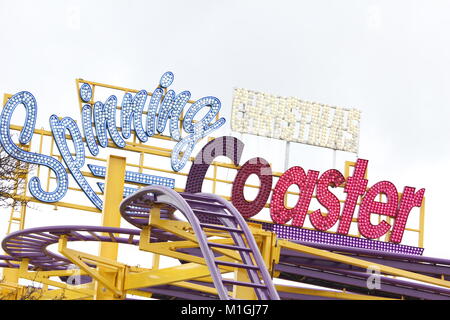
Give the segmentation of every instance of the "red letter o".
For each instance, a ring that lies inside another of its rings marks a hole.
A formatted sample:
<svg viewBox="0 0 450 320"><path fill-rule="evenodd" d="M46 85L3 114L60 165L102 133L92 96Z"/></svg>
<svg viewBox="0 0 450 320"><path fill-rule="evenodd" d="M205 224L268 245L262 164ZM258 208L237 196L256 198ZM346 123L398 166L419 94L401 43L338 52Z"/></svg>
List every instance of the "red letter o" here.
<svg viewBox="0 0 450 320"><path fill-rule="evenodd" d="M249 218L257 214L263 209L271 192L272 180L272 174L271 167L265 159L257 157L259 158L253 158L249 160L239 169L232 188L232 195L231 199L232 203L244 218ZM252 201L247 201L244 196L244 190L245 184L248 178L251 174L256 174L260 180L261 184L257 197Z"/></svg>

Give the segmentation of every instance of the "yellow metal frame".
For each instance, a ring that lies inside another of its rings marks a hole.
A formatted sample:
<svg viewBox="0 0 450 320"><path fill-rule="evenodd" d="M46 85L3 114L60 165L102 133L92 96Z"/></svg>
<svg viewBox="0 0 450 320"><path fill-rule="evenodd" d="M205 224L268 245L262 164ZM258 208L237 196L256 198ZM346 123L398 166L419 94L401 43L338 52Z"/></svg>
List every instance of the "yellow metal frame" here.
<svg viewBox="0 0 450 320"><path fill-rule="evenodd" d="M136 142L130 142L123 150L139 154L139 163L126 163L126 166L139 172L155 172L175 176L187 176L187 172L173 172L175 171L144 165L144 159L145 155L151 155L166 158L170 158L170 154L171 150L169 148L157 147ZM212 176L206 176L204 180L213 182L211 192L216 192L218 184L233 184L232 180L221 179L217 177L218 168L238 170L241 166L215 161L210 165L213 167ZM418 233L418 239L417 246L424 248L425 201L425 197L420 209L419 222L419 228L406 228L404 231ZM78 203L74 203L59 201L52 204L56 208L61 207L93 212L99 212L98 208L88 205L82 205ZM54 143L51 132L41 129L36 129L35 133L40 135L39 147L42 151L42 142L45 137L51 139L51 146L50 155L61 160L61 155L52 152ZM51 181L56 178L51 175L49 170L45 179L40 179L47 182L46 188L49 189ZM354 166L354 162L345 162L344 176L348 177L350 171L349 167ZM41 202L30 196L25 195L23 196L18 196L17 199L23 199L27 201L41 203ZM107 159L99 157L86 156L86 159L106 163ZM88 178L93 178L97 180L103 180L102 178L96 177L91 173L87 171L82 171L83 175ZM107 147L120 150L110 139ZM82 192L81 188L75 187L69 187L70 191ZM283 173L274 171L273 176L278 179ZM298 196L299 192L287 192L287 196ZM259 186L245 183L245 187L252 188L259 188ZM19 131L22 127L13 125L10 129ZM219 195L227 200L231 200L230 195ZM179 192L183 192L185 188L176 187L175 190ZM348 236L361 237L360 233L350 234ZM351 223L357 223L357 218L353 218ZM138 183L127 183L131 185L140 186ZM269 208L270 203L266 203L265 208ZM303 228L313 230L313 228L304 226ZM388 218L388 222L392 221L392 218ZM309 209L308 214L314 211ZM339 200L343 204L345 200ZM388 240L386 238L378 240ZM344 189L345 185L340 187ZM361 201L356 204L360 205ZM399 193L399 197L403 194ZM259 221L257 218L253 220ZM68 140L71 137L67 136ZM97 194L102 194L98 191ZM25 210L23 215L25 217ZM21 226L23 229L23 222Z"/></svg>
<svg viewBox="0 0 450 320"><path fill-rule="evenodd" d="M186 282L193 279L207 283L211 283L210 273L203 258L180 252L180 249L198 247L197 240L188 222L162 220L159 216L159 208L153 208L150 213L149 225L141 231L139 246L140 250L153 253L153 264L151 268L143 268L127 265L117 261L118 243L100 243L98 256L68 248L67 237L60 236L58 251L77 266L79 270L28 271L28 259L21 260L19 269L3 268L3 279L0 283L0 293L14 299L32 298L41 299L124 299L127 294L131 294L151 298L151 294L140 289L146 287L167 284L213 294L217 294L217 290L208 286ZM124 186L124 170L128 167L139 172L154 172L174 176L187 176L187 172L176 172L156 166L145 165L145 156L152 156L170 158L171 148L141 143L133 136L132 141L127 141L127 146L122 149L139 156L137 162L126 162L125 158L114 156L106 158L86 156L87 159L105 164L107 168L107 176L103 179L95 177L89 172L82 172L85 177L105 182L104 207L102 214L102 226L120 227L120 215L118 209ZM273 266L278 263L282 248L309 254L326 259L364 268L378 266L382 273L450 288L450 282L366 261L277 239L276 234L262 230L260 224L250 224L251 230L260 249L264 262L273 276L278 276ZM312 295L312 296L359 300L386 299L375 296L348 294L344 289L340 291L319 290L277 285L278 291ZM212 182L211 192L216 193L220 184L230 185L234 181L220 178L218 169L237 170L241 167L232 164L215 161L211 164L212 169L204 179ZM54 142L51 131L37 128L34 132L39 141L35 145L41 154L45 144L50 144L49 155L62 160L59 154L54 153ZM185 240L160 243L148 243L153 227L173 233ZM50 278L71 275L90 275L94 281L89 284L73 286ZM104 84L80 79L76 79L77 90L83 82L90 84L93 90L92 104L94 100L95 89L100 87L115 90L130 92L139 92L137 90ZM52 204L56 210L59 207L99 213L98 209L90 205L60 201ZM12 211L7 233L12 232L12 224L18 222L19 231L25 226L26 206L18 214ZM406 228L406 231L419 233L419 246L423 247L424 231L425 199L420 209L419 229ZM228 235L210 229L206 234L214 239L208 241L232 245L232 240ZM214 250L222 255L219 260L234 262L241 259L235 251L213 247ZM159 261L160 255L188 262L178 266L161 268ZM256 299L254 291L235 286L233 297L247 299ZM38 166L37 175L46 183L45 187L48 191L55 177L49 171L45 172ZM42 284L42 287L30 295L26 286L19 285L19 278ZM245 281L247 275L231 267L219 266L222 273L234 273L234 279ZM155 135L153 141L164 141L172 144L170 137ZM18 196L18 200L23 199L34 202L40 202L28 195L25 190L25 194ZM344 173L345 177L349 176L351 167L354 163L346 162ZM110 139L107 146L112 149L119 149ZM80 188L71 186L69 192L81 192ZM11 130L21 131L21 126L11 125ZM281 177L282 172L273 172L274 179ZM298 192L287 192L288 196L299 196ZM249 188L260 188L256 185L245 184ZM4 95L4 105L7 100L11 95ZM176 191L184 191L184 188L176 187ZM79 99L80 110L84 102ZM230 196L220 195L229 201ZM31 149L31 144L25 147ZM88 263L96 266L94 269Z"/></svg>

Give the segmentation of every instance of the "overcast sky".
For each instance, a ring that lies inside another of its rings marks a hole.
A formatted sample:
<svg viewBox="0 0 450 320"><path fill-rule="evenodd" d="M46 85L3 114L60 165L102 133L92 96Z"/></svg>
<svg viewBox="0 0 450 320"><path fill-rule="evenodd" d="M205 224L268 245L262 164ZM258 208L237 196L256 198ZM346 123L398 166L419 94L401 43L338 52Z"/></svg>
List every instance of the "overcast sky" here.
<svg viewBox="0 0 450 320"><path fill-rule="evenodd" d="M450 258L450 250L445 247L450 240L450 211L448 207L450 151L449 145L450 97L450 48L448 37L450 26L450 1L322 1L229 1L14 1L0 0L0 94L27 90L34 94L39 106L38 125L49 129L48 119L51 114L79 117L74 81L78 78L152 91L165 71L171 70L176 75L173 87L176 91L190 90L194 99L213 94L222 101L222 114L229 119L233 87L239 87L350 108L359 108L362 112L359 158L369 159L369 186L381 180L391 180L400 192L405 185L426 189L426 218L425 255ZM289 164L322 171L331 167L331 151L293 146ZM342 170L344 160L354 160L355 156L339 153L337 167ZM256 152L265 153L262 145Z"/></svg>

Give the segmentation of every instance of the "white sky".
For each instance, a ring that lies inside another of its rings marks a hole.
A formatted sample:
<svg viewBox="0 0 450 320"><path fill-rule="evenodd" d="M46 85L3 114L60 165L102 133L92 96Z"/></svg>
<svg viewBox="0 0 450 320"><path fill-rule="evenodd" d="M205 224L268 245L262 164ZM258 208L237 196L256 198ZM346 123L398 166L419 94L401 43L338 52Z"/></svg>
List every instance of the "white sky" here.
<svg viewBox="0 0 450 320"><path fill-rule="evenodd" d="M190 90L194 99L213 94L222 101L222 115L229 119L233 87L239 87L333 105L362 109L360 148L359 158L369 159L369 186L381 180L391 180L401 192L406 185L426 189L426 220L425 255L450 258L450 253L445 244L450 241L448 209L448 190L450 154L448 122L450 118L450 50L447 34L450 29L449 1L322 1L211 1L0 1L0 94L27 90L34 94L39 106L38 125L49 129L48 118L54 113L79 119L74 79L79 77L95 81L152 91L165 71L172 71L176 75L172 87L177 91ZM331 167L331 151L294 146L289 164L322 171ZM277 162L273 153L267 155L267 147L262 143L252 147L255 152L243 157L242 163L251 157L264 155L269 162ZM339 153L337 168L342 169L344 160L355 160L353 155ZM50 211L41 222L53 218Z"/></svg>

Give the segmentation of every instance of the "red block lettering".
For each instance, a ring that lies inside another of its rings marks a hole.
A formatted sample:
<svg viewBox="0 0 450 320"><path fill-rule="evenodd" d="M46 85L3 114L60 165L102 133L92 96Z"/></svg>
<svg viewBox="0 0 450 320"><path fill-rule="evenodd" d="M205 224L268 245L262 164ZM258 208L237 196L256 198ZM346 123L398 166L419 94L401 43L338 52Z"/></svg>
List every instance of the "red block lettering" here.
<svg viewBox="0 0 450 320"><path fill-rule="evenodd" d="M364 178L368 163L368 160L358 159L355 166L354 172L352 177L349 177L346 186L344 190L347 194L347 195L337 233L342 234L348 234L350 226L354 213L357 202L359 196L364 194L367 186L368 181Z"/></svg>
<svg viewBox="0 0 450 320"><path fill-rule="evenodd" d="M425 191L423 188L418 191L414 194L415 188L411 187L404 187L403 195L400 201L398 212L396 216L394 225L393 230L390 237L390 241L396 243L400 243L402 239L408 217L410 212L413 207L420 207L422 203Z"/></svg>
<svg viewBox="0 0 450 320"><path fill-rule="evenodd" d="M361 234L365 237L371 239L379 238L388 232L391 227L392 226L385 221L381 221L378 225L373 225L370 220L371 215L372 213L394 217L396 216L396 214L398 203L398 195L396 187L391 182L385 181L381 181L372 186L368 191L363 200L359 210L358 223L358 228ZM387 202L386 203L375 201L376 196L380 194L385 194L387 198Z"/></svg>
<svg viewBox="0 0 450 320"><path fill-rule="evenodd" d="M270 195L272 184L272 171L269 163L264 158L252 158L243 165L239 170L232 187L232 195L231 199L232 203L244 218L249 218L259 213L264 207ZM244 196L244 192L245 184L248 178L251 174L256 174L260 180L261 183L257 197L252 201L247 201Z"/></svg>
<svg viewBox="0 0 450 320"><path fill-rule="evenodd" d="M313 193L319 172L313 170L309 170L307 176L301 167L295 166L286 171L279 179L274 189L270 207L270 212L272 220L276 223L283 224L293 219L292 225L297 226L303 226L304 222ZM299 187L300 191L299 199L294 208L288 209L285 207L284 198L289 187L294 184L295 184Z"/></svg>

